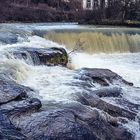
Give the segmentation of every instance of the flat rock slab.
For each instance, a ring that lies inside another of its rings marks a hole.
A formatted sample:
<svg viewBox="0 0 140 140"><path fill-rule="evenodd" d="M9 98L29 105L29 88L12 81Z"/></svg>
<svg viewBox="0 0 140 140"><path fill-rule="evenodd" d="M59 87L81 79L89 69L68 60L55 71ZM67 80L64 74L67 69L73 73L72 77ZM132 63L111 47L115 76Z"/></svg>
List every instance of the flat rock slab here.
<svg viewBox="0 0 140 140"><path fill-rule="evenodd" d="M27 62L31 60L34 65L47 65L51 66L56 65L61 65L66 66L68 62L68 56L66 51L64 50L66 49L60 48L35 48L19 47L21 48L17 48L9 51L17 60L17 58L19 59L23 59Z"/></svg>

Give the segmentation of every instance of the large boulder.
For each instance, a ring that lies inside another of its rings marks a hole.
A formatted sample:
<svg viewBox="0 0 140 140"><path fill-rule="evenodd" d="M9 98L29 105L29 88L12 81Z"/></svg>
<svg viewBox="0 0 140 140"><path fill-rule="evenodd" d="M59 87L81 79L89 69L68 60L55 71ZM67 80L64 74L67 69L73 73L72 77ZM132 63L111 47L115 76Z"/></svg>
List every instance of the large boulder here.
<svg viewBox="0 0 140 140"><path fill-rule="evenodd" d="M66 49L60 48L54 48L56 47L50 48L35 48L19 47L21 48L17 48L9 51L9 53L11 53L17 60L17 58L19 59L23 59L27 62L31 63L31 62L35 65L50 65L48 66L57 65L61 65L66 66L68 62L68 56L66 51L64 50Z"/></svg>
<svg viewBox="0 0 140 140"><path fill-rule="evenodd" d="M51 139L56 140L54 139L61 140L106 140L111 139L115 140L119 139L124 140L131 140L133 137L131 133L130 133L124 128L120 126L111 117L106 115L106 114L95 109L91 109L90 107L83 106L82 104L72 103L73 104L64 105L60 107L55 109L51 109L37 113L35 113L25 118L19 116L19 117L18 121L14 121L14 125L18 127L24 135L25 135L31 140L46 139L50 140Z"/></svg>
<svg viewBox="0 0 140 140"><path fill-rule="evenodd" d="M90 68L84 68L77 70L77 75L74 77L81 80L93 82L93 83L98 84L102 86L109 86L110 84L119 85L123 84L131 86L133 86L133 83L129 82L125 80L120 76L114 72L110 71L112 70L106 69Z"/></svg>
<svg viewBox="0 0 140 140"><path fill-rule="evenodd" d="M27 93L32 92L34 91L31 88L23 86L23 85L18 84L14 81L5 76L1 75L0 76L0 104L3 104L9 102L13 100L20 100L28 97Z"/></svg>
<svg viewBox="0 0 140 140"><path fill-rule="evenodd" d="M18 121L19 117L24 117L26 120L26 116L30 115L28 114L33 114L34 112L38 112L42 105L40 100L35 98L27 98L29 99L18 101L12 101L6 104L1 105L0 107L0 111L4 114L8 116L9 116L9 119L10 117L12 121L13 120ZM15 118L13 119L11 118Z"/></svg>

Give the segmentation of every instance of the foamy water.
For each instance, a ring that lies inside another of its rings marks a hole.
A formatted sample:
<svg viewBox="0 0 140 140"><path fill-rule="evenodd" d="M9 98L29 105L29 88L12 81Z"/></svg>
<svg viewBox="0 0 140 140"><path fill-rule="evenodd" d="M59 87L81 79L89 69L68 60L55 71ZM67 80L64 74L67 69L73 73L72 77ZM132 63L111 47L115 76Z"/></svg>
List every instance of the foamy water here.
<svg viewBox="0 0 140 140"><path fill-rule="evenodd" d="M111 70L117 73L123 77L125 79L129 81L134 83L135 86L140 87L140 75L139 77L140 69L140 53L132 53L110 54L104 54L90 55L83 53L76 53L71 56L73 65L76 69L84 67L93 68L106 68Z"/></svg>

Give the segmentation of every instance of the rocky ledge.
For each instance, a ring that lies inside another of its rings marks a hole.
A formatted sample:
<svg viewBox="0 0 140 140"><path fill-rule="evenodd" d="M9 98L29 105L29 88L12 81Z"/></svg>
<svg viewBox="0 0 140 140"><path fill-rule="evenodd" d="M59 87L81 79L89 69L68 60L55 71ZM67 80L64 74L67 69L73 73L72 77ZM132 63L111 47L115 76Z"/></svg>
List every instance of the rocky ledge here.
<svg viewBox="0 0 140 140"><path fill-rule="evenodd" d="M32 62L35 65L49 65L47 66L59 65L66 66L68 62L68 56L65 50L66 49L60 48L55 48L57 47L49 48L34 48L20 47L18 48L13 48L13 49L8 51L8 53L7 57L10 57L9 54L13 56L14 56L15 59L24 59L26 62L31 64Z"/></svg>
<svg viewBox="0 0 140 140"><path fill-rule="evenodd" d="M1 74L0 77L0 138L4 140L22 140L26 139L33 140L120 140L134 140L134 134L124 127L123 123L124 124L131 120L135 120L137 113L138 109L140 106L129 101L122 96L126 93L125 92L122 87L126 87L129 89L134 89L133 84L125 80L117 74L107 69L94 69L82 68L84 69L75 70L73 76L76 82L64 83L66 85L71 87L75 86L80 88L82 92L76 92L70 96L73 98L73 102L67 103L52 103L50 106L50 103L46 103L46 108L42 107L41 101L31 96L34 90L28 87L20 85L6 76ZM40 64L58 64L67 65L67 56L66 52L62 49L58 49L54 48L49 49L21 48L20 51L14 51L13 53L16 58L27 59L27 53L37 55L40 61ZM58 57L64 58L57 60ZM136 90L140 93L139 89ZM57 61L54 63L52 62Z"/></svg>

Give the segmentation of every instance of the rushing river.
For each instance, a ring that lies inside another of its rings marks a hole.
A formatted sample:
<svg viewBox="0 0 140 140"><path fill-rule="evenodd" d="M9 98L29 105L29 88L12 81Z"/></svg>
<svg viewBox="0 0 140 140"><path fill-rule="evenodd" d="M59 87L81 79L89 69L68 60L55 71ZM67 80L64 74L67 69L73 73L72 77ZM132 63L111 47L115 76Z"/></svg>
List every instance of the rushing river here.
<svg viewBox="0 0 140 140"><path fill-rule="evenodd" d="M84 67L93 68L106 68L111 70L122 76L122 77L128 81L133 82L135 87L140 87L140 29L135 28L111 27L82 26L70 24L29 24L1 24L0 27L0 72L8 74L16 81L21 84L28 86L36 90L38 92L32 96L36 96L41 99L44 103L53 102L58 102L62 103L69 102L73 102L73 98L71 98L71 94L77 91L80 91L81 89L74 87L68 86L62 83L69 83L74 80L72 76L74 71L58 66L54 67L42 66L33 66L31 60L27 63L22 60L16 60L12 58L9 53L9 59L6 58L5 55L6 50L15 47L64 47L70 54L70 64L73 69L76 69ZM136 134L136 140L140 140L140 127L137 121L133 121L125 126ZM137 91L133 91L133 95L127 88L126 98L134 103L140 104L140 95ZM76 45L78 41L78 48ZM75 51L71 53L72 49Z"/></svg>

